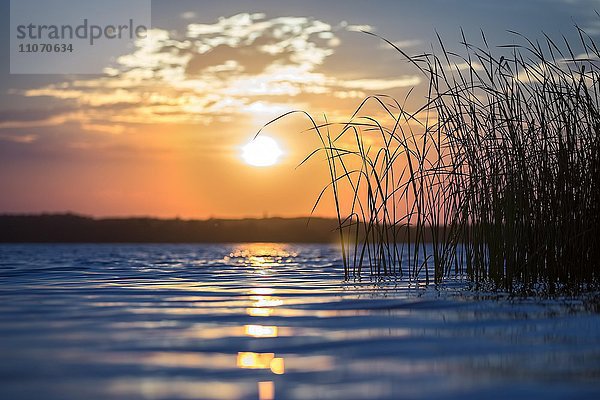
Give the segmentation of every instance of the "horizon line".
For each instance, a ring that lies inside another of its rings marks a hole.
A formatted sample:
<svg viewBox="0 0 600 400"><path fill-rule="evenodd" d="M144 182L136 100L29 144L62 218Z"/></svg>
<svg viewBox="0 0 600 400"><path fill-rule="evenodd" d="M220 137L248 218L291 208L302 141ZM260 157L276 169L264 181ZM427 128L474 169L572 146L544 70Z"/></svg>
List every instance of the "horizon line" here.
<svg viewBox="0 0 600 400"><path fill-rule="evenodd" d="M198 217L188 217L174 216L170 217L146 215L135 215L135 214L123 216L107 215L94 215L69 211L64 212L0 212L0 217L68 217L66 216L81 218L96 220L122 220L131 219L129 220L140 219L169 220L192 221L230 220L258 220L281 219L289 220L298 219L316 219L337 220L336 216L307 215L291 216L272 215L256 216L248 216L232 217L220 216Z"/></svg>

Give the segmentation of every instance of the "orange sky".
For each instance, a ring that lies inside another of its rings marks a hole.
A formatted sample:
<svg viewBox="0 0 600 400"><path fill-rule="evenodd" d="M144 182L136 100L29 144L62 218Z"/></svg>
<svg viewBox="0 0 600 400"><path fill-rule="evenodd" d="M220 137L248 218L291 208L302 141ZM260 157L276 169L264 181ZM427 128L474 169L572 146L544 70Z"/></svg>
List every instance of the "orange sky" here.
<svg viewBox="0 0 600 400"><path fill-rule="evenodd" d="M148 40L120 56L99 75L11 76L3 65L0 107L0 213L74 212L98 216L121 216L140 215L187 218L307 215L329 175L321 157L297 169L298 163L319 144L314 134L301 132L311 126L304 117L292 116L267 128L265 134L277 139L284 152L277 166L258 168L245 164L240 156L241 149L267 121L289 110L304 109L322 121L324 112L333 121L345 121L366 95L384 93L403 99L410 88L417 87L411 104L419 104L424 86L423 78L386 44L359 31L378 32L393 41L411 54L425 50L438 29L453 32L448 41L458 37L459 22L470 24L465 28L477 33L481 25L491 30L553 27L552 19L531 22L535 10L525 7L517 22L506 7L492 19L484 8L471 7L469 12L488 16L466 21L458 11L432 11L428 7L403 9L403 25L381 10L372 10L355 4L340 11L332 3L308 2L304 13L283 2L274 3L270 12L235 2L206 9L202 2L153 2L153 29ZM316 214L333 216L333 204L326 198ZM557 2L546 11L558 19L567 3ZM586 15L585 7L572 8L572 15ZM455 20L443 19L454 12Z"/></svg>

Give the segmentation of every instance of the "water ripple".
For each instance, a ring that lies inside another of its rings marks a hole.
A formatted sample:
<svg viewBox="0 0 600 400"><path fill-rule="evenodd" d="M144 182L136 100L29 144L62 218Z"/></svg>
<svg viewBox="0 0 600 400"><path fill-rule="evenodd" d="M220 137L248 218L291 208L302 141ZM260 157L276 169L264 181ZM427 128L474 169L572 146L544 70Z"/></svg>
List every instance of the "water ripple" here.
<svg viewBox="0 0 600 400"><path fill-rule="evenodd" d="M516 299L472 294L461 281L431 289L394 279L344 282L338 250L330 245L230 244L226 245L0 245L0 385L1 399L250 399L274 397L278 399L332 398L349 399L378 398L384 399L575 398L598 398L600 394L600 318L596 301L585 298L552 300Z"/></svg>

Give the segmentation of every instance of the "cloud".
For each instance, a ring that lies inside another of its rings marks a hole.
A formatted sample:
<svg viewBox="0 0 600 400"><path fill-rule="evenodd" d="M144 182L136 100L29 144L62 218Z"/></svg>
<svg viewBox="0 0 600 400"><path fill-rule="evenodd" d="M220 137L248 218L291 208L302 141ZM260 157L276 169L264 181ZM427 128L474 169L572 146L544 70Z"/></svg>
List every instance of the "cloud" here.
<svg viewBox="0 0 600 400"><path fill-rule="evenodd" d="M82 123L81 128L87 131L90 131L102 133L113 134L111 135L121 134L126 131L126 127L119 125L110 125L91 123Z"/></svg>
<svg viewBox="0 0 600 400"><path fill-rule="evenodd" d="M347 31L354 32L374 32L374 28L372 26L364 24L362 25L354 25L348 24L344 22L342 25Z"/></svg>
<svg viewBox="0 0 600 400"><path fill-rule="evenodd" d="M2 133L0 133L0 141L8 141L10 142L26 144L31 143L38 139L38 135L32 134L26 134L22 135L18 134Z"/></svg>
<svg viewBox="0 0 600 400"><path fill-rule="evenodd" d="M216 121L228 121L238 114L271 114L297 108L305 94L329 96L333 99L352 99L369 91L379 91L418 85L421 80L415 76L405 76L395 79L373 79L366 77L353 80L344 80L320 72L320 68L342 42L339 36L341 31L373 30L371 26L342 24L334 26L310 17L287 17L269 18L259 13L244 13L221 18L212 23L190 23L180 32L155 28L148 31L148 38L138 42L130 53L117 58L112 65L106 66L103 76L75 79L21 91L21 95L28 97L47 97L61 101L72 108L59 115L31 122L7 121L0 123L0 128L21 125L36 126L77 120L83 129L109 133L122 133L124 124L196 123L210 124ZM193 14L185 13L180 16L186 19L194 18Z"/></svg>
<svg viewBox="0 0 600 400"><path fill-rule="evenodd" d="M388 90L395 88L409 87L418 85L422 80L417 76L406 76L398 79L360 79L341 82L337 83L340 87L370 91Z"/></svg>
<svg viewBox="0 0 600 400"><path fill-rule="evenodd" d="M193 19L196 17L196 13L192 11L187 11L180 14L180 16L181 18L186 20Z"/></svg>
<svg viewBox="0 0 600 400"><path fill-rule="evenodd" d="M28 120L8 120L0 122L0 129L15 129L37 127L55 126L63 124L70 121L77 120L82 116L77 113L63 113L50 117L42 119Z"/></svg>
<svg viewBox="0 0 600 400"><path fill-rule="evenodd" d="M413 39L407 39L405 40L393 41L392 44L401 50L415 47L419 46L423 44L423 40ZM388 49L395 50L395 48L388 43L386 42L382 42L379 47L382 49Z"/></svg>
<svg viewBox="0 0 600 400"><path fill-rule="evenodd" d="M445 70L450 71L483 71L484 69L483 65L480 63L476 61L471 61L470 63L463 61L459 62L451 62L450 66L449 64L444 66Z"/></svg>

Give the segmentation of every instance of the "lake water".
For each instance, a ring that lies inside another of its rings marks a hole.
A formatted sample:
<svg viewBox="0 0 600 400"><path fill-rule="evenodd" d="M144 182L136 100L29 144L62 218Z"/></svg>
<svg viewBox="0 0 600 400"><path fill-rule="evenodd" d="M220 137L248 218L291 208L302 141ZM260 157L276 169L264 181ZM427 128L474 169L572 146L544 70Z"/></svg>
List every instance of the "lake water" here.
<svg viewBox="0 0 600 400"><path fill-rule="evenodd" d="M600 307L594 298L541 300L472 295L459 284L448 284L441 288L418 288L403 282L344 282L337 249L323 245L235 244L227 245L0 245L0 399L345 399L600 399Z"/></svg>

